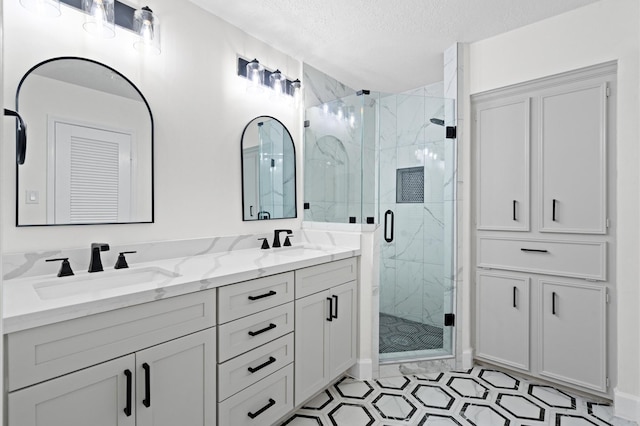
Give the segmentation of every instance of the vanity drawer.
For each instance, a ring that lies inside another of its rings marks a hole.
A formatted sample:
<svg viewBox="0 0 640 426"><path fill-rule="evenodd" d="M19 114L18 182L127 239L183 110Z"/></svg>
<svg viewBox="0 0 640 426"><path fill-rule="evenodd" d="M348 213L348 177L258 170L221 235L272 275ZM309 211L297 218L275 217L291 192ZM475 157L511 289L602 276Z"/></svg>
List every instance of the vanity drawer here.
<svg viewBox="0 0 640 426"><path fill-rule="evenodd" d="M218 365L218 401L222 401L262 379L285 366L293 362L294 344L294 334L290 333L284 336L244 354Z"/></svg>
<svg viewBox="0 0 640 426"><path fill-rule="evenodd" d="M223 362L231 358L255 348L293 331L294 327L294 302L289 303L246 317L219 326L218 331L218 362Z"/></svg>
<svg viewBox="0 0 640 426"><path fill-rule="evenodd" d="M293 409L293 363L280 370L222 402L218 406L218 425L246 426L262 426L274 424L279 419Z"/></svg>
<svg viewBox="0 0 640 426"><path fill-rule="evenodd" d="M221 287L218 290L218 323L221 324L246 316L283 304L294 300L294 272L285 273Z"/></svg>
<svg viewBox="0 0 640 426"><path fill-rule="evenodd" d="M606 242L562 241L548 240L512 239L493 237L478 237L478 267L520 271L549 275L554 275L606 281Z"/></svg>
<svg viewBox="0 0 640 426"><path fill-rule="evenodd" d="M118 357L148 347L198 331L215 325L216 290L207 290L106 312L13 333L7 334L8 389L12 391Z"/></svg>
<svg viewBox="0 0 640 426"><path fill-rule="evenodd" d="M348 259L341 260L301 269L295 271L296 291L296 299L310 295L350 281L356 280L357 276L357 258L353 257Z"/></svg>

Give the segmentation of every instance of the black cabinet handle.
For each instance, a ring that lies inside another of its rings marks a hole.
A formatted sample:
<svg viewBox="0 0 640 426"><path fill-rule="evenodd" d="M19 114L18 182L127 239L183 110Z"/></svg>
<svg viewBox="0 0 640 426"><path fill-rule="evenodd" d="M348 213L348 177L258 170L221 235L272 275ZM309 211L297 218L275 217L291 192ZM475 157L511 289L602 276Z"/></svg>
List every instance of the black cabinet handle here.
<svg viewBox="0 0 640 426"><path fill-rule="evenodd" d="M252 337L263 333L276 328L276 324L270 323L269 326L266 327L260 330L253 332L255 331L249 331L248 334Z"/></svg>
<svg viewBox="0 0 640 426"><path fill-rule="evenodd" d="M394 237L394 214L391 210L387 210L385 213L384 224L384 238L387 243L389 243L393 241ZM390 226L389 223L389 217L390 219Z"/></svg>
<svg viewBox="0 0 640 426"><path fill-rule="evenodd" d="M325 319L328 321L333 321L333 298L329 297L327 297L327 299L329 302L329 313L327 318Z"/></svg>
<svg viewBox="0 0 640 426"><path fill-rule="evenodd" d="M517 308L517 288L515 285L513 288L513 308Z"/></svg>
<svg viewBox="0 0 640 426"><path fill-rule="evenodd" d="M248 371L253 374L254 373L262 369L275 362L276 362L276 358L270 356L268 360L262 364L256 367L248 367Z"/></svg>
<svg viewBox="0 0 640 426"><path fill-rule="evenodd" d="M337 295L333 295L332 297L335 301L335 305L334 310L335 308L335 314L332 314L332 316L334 319L338 319L338 297Z"/></svg>
<svg viewBox="0 0 640 426"><path fill-rule="evenodd" d="M552 315L556 315L556 293L554 292L552 292Z"/></svg>
<svg viewBox="0 0 640 426"><path fill-rule="evenodd" d="M126 405L124 409L124 412L128 418L132 413L131 409L132 405L132 375L131 371L127 369L124 372L127 381L126 386Z"/></svg>
<svg viewBox="0 0 640 426"><path fill-rule="evenodd" d="M246 414L252 419L256 418L258 416L267 410L271 407L276 404L276 401L271 398L270 398L268 403L263 407L254 413L250 412Z"/></svg>
<svg viewBox="0 0 640 426"><path fill-rule="evenodd" d="M150 372L150 368L149 364L143 362L142 366L145 372L145 397L142 402L144 406L148 408L151 404L150 389L150 377L151 373Z"/></svg>
<svg viewBox="0 0 640 426"><path fill-rule="evenodd" d="M521 248L521 251L526 252L543 253L548 253L548 250L544 249L535 249Z"/></svg>
<svg viewBox="0 0 640 426"><path fill-rule="evenodd" d="M256 296L248 296L248 299L252 301L258 300L264 298L272 296L277 294L277 292L273 290L272 290L267 293Z"/></svg>
<svg viewBox="0 0 640 426"><path fill-rule="evenodd" d="M517 221L517 217L516 213L517 207L517 200L513 200L513 220L516 221Z"/></svg>
<svg viewBox="0 0 640 426"><path fill-rule="evenodd" d="M554 199L552 201L552 221L556 221L556 207L557 201L558 200Z"/></svg>
<svg viewBox="0 0 640 426"><path fill-rule="evenodd" d="M250 209L250 217L253 217L253 207L251 204Z"/></svg>

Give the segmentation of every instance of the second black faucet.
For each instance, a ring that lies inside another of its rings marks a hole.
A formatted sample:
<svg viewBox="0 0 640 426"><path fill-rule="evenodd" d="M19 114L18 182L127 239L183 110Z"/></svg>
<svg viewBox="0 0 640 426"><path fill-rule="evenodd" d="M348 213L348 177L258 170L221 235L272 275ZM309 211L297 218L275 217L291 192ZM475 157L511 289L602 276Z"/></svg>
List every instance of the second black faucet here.
<svg viewBox="0 0 640 426"><path fill-rule="evenodd" d="M110 248L108 244L104 243L91 243L91 258L88 271L90 273L103 271L103 266L101 261L100 252L103 251L108 251Z"/></svg>
<svg viewBox="0 0 640 426"><path fill-rule="evenodd" d="M274 231L274 238L272 246L273 248L277 248L281 247L280 238L279 240L279 235L282 231L287 233L287 235L291 235L293 231L286 229L277 229L275 230ZM287 245L288 237L285 241L285 246L290 245L290 241Z"/></svg>

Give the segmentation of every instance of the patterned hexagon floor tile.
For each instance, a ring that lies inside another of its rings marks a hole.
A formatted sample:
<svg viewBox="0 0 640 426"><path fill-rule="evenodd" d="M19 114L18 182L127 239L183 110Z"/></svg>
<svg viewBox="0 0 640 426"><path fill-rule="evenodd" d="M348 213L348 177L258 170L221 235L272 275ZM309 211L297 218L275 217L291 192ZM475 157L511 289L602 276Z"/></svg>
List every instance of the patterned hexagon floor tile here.
<svg viewBox="0 0 640 426"><path fill-rule="evenodd" d="M410 421L417 412L417 407L404 396L393 394L382 393L374 399L372 403L373 406L378 412L383 419Z"/></svg>
<svg viewBox="0 0 640 426"><path fill-rule="evenodd" d="M476 399L486 399L489 393L488 389L473 378L469 377L451 377L447 383L447 386L460 396L462 397Z"/></svg>
<svg viewBox="0 0 640 426"><path fill-rule="evenodd" d="M447 415L427 413L422 418L418 424L418 426L462 426L462 424L456 420L453 416Z"/></svg>
<svg viewBox="0 0 640 426"><path fill-rule="evenodd" d="M426 384L418 384L411 394L426 408L435 408L447 410L451 408L455 400L455 398L439 386Z"/></svg>
<svg viewBox="0 0 640 426"><path fill-rule="evenodd" d="M366 381L359 381L351 378L345 377L335 384L334 387L340 396L347 398L352 398L356 399L363 400L374 391L373 387Z"/></svg>
<svg viewBox="0 0 640 426"><path fill-rule="evenodd" d="M319 394L315 397L306 403L303 407L304 409L315 410L321 410L331 403L334 399L330 392L327 390L325 390Z"/></svg>
<svg viewBox="0 0 640 426"><path fill-rule="evenodd" d="M588 419L584 416L571 414L562 414L558 413L556 416L555 426L587 426L598 425L598 423Z"/></svg>
<svg viewBox="0 0 640 426"><path fill-rule="evenodd" d="M544 385L530 384L528 388L528 394L551 407L555 408L570 409L576 409L576 398L560 390L550 386Z"/></svg>
<svg viewBox="0 0 640 426"><path fill-rule="evenodd" d="M520 382L516 379L505 373L500 371L487 369L482 369L479 374L478 377L488 383L492 386L499 389L508 389L517 390Z"/></svg>
<svg viewBox="0 0 640 426"><path fill-rule="evenodd" d="M281 425L286 426L324 426L320 418L313 416L301 414L296 414L290 418L284 423Z"/></svg>
<svg viewBox="0 0 640 426"><path fill-rule="evenodd" d="M501 407L516 418L520 420L527 420L544 421L545 417L545 409L539 406L525 397L521 395L504 394L500 393L496 399L496 405Z"/></svg>
<svg viewBox="0 0 640 426"><path fill-rule="evenodd" d="M466 420L471 424L475 426L508 426L512 422L491 406L482 404L465 403L460 411L460 416Z"/></svg>
<svg viewBox="0 0 640 426"><path fill-rule="evenodd" d="M327 415L333 426L371 426L375 424L374 418L365 406L359 404L345 403L340 403Z"/></svg>
<svg viewBox="0 0 640 426"><path fill-rule="evenodd" d="M405 376L398 376L400 377L385 378L376 380L376 382L380 387L384 389L397 390L404 390L411 382L410 378Z"/></svg>
<svg viewBox="0 0 640 426"><path fill-rule="evenodd" d="M607 425L618 426L637 426L637 423L630 421L614 417L613 414L613 408L610 404L602 403L588 402L587 404L588 414L593 417L597 419Z"/></svg>

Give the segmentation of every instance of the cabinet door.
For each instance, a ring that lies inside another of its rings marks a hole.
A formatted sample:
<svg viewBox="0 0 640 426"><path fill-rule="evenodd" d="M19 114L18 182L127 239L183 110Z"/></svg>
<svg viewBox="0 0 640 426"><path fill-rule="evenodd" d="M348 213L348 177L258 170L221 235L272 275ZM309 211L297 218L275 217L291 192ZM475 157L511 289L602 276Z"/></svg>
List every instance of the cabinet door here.
<svg viewBox="0 0 640 426"><path fill-rule="evenodd" d="M329 359L327 351L329 329L331 324L330 319L329 302L331 292L324 291L296 300L295 305L295 391L295 405L299 404L313 395L329 383Z"/></svg>
<svg viewBox="0 0 640 426"><path fill-rule="evenodd" d="M541 280L541 301L540 306L542 310L540 329L540 374L588 388L604 392L606 391L606 290L604 286L564 283Z"/></svg>
<svg viewBox="0 0 640 426"><path fill-rule="evenodd" d="M606 230L606 116L606 82L583 87L566 87L563 91L540 96L540 173L541 185L540 214L541 232L558 232L604 234Z"/></svg>
<svg viewBox="0 0 640 426"><path fill-rule="evenodd" d="M476 344L478 357L502 363L520 369L529 370L529 332L530 278L523 276L517 276L485 272L477 272L477 305Z"/></svg>
<svg viewBox="0 0 640 426"><path fill-rule="evenodd" d="M171 341L164 343L136 353L136 365L137 389L136 394L137 426L215 426L216 422L215 407L216 403L215 390L215 362L216 358L215 343L215 329L211 328Z"/></svg>
<svg viewBox="0 0 640 426"><path fill-rule="evenodd" d="M530 104L529 98L496 102L479 105L476 111L476 134L477 148L478 186L477 228L483 230L529 231L529 202Z"/></svg>
<svg viewBox="0 0 640 426"><path fill-rule="evenodd" d="M332 301L329 307L333 309L328 348L330 352L329 356L330 368L330 381L345 372L349 368L354 365L356 361L357 309L357 288L356 281L351 282L335 287L330 290Z"/></svg>
<svg viewBox="0 0 640 426"><path fill-rule="evenodd" d="M134 381L135 363L134 355L129 355L17 391L10 393L8 397L8 426L15 426L135 426L135 385ZM131 409L125 414L125 408ZM126 393L129 387L131 393Z"/></svg>

